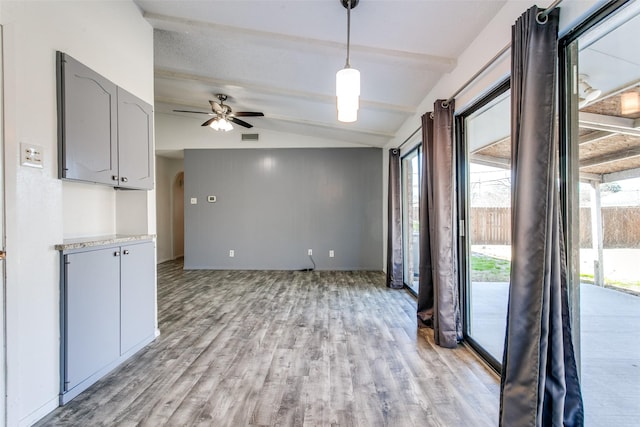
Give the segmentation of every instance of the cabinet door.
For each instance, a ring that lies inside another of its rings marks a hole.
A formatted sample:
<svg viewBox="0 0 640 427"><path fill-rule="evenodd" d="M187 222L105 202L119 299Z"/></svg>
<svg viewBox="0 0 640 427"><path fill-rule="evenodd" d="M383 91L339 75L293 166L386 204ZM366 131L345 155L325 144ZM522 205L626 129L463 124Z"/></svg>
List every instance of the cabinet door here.
<svg viewBox="0 0 640 427"><path fill-rule="evenodd" d="M120 294L119 283L120 261L119 250L112 248L65 255L65 333L65 390L69 390L118 358L120 354Z"/></svg>
<svg viewBox="0 0 640 427"><path fill-rule="evenodd" d="M106 79L66 54L58 52L58 91L59 173L60 178L79 180L113 185L117 183L117 98L116 85Z"/></svg>
<svg viewBox="0 0 640 427"><path fill-rule="evenodd" d="M140 189L152 189L154 176L153 167L153 115L152 106L146 103L123 89L118 88L118 129L119 171L120 187Z"/></svg>
<svg viewBox="0 0 640 427"><path fill-rule="evenodd" d="M153 241L137 244L122 246L121 271L121 353L125 353L146 339L153 336L155 332L156 308L155 281L155 249Z"/></svg>

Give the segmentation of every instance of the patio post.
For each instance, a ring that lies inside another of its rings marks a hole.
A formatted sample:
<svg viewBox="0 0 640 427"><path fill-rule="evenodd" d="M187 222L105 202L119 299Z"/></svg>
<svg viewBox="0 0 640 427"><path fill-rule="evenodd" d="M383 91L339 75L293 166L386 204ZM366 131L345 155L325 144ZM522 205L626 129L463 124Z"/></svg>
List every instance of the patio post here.
<svg viewBox="0 0 640 427"><path fill-rule="evenodd" d="M603 245L603 226L602 217L601 194L599 182L594 181L590 181L591 195L591 218L592 240L592 247L594 251L594 284L597 286L604 286Z"/></svg>

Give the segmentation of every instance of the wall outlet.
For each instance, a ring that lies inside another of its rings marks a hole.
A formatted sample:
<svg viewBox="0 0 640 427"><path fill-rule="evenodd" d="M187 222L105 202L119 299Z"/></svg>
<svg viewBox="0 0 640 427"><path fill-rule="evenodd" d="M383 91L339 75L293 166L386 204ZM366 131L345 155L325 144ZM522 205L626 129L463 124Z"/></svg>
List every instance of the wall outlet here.
<svg viewBox="0 0 640 427"><path fill-rule="evenodd" d="M235 255L235 251L233 250L229 250L229 257L232 257L232 259Z"/></svg>
<svg viewBox="0 0 640 427"><path fill-rule="evenodd" d="M334 258L335 254L334 255L334 250L330 250L329 252L329 256L330 258Z"/></svg>
<svg viewBox="0 0 640 427"><path fill-rule="evenodd" d="M313 252L312 254L312 249L308 249L308 256L312 256Z"/></svg>
<svg viewBox="0 0 640 427"><path fill-rule="evenodd" d="M38 168L43 168L43 149L41 146L23 143L20 144L21 158L21 165L26 166Z"/></svg>

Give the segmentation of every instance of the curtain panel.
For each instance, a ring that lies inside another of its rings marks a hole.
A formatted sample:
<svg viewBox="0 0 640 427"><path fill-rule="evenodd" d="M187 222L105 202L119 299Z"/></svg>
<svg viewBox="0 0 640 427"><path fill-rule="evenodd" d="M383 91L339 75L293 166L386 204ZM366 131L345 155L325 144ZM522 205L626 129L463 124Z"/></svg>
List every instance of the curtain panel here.
<svg viewBox="0 0 640 427"><path fill-rule="evenodd" d="M423 154L423 169L420 202L420 257L418 307L418 326L431 326L434 330L434 341L441 346L453 349L462 338L462 329L458 288L457 219L456 196L455 149L453 133L453 122L454 102L447 103L443 100L437 100L434 105L434 112L425 114L422 118Z"/></svg>
<svg viewBox="0 0 640 427"><path fill-rule="evenodd" d="M512 260L501 386L500 425L505 427L534 426L582 426L584 422L581 394L571 336L568 302L566 265L560 217L558 181L559 176L557 130L555 126L555 106L559 9L554 9L546 19L537 20L541 10L534 6L519 18L512 29L511 114L512 168Z"/></svg>
<svg viewBox="0 0 640 427"><path fill-rule="evenodd" d="M387 245L387 286L391 288L398 289L403 288L403 264L402 241L401 193L401 179L400 170L401 162L399 149L390 149L389 154L388 193L388 223L387 234L388 238Z"/></svg>

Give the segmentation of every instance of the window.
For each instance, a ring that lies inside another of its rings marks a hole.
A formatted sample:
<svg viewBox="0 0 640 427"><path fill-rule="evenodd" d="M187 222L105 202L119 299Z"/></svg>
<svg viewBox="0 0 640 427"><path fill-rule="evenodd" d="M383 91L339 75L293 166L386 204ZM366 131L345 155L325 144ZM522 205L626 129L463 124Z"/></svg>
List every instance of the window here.
<svg viewBox="0 0 640 427"><path fill-rule="evenodd" d="M419 145L402 158L401 168L402 172L402 199L403 227L404 284L416 293L418 292L419 280L420 246L419 248L419 209L422 153Z"/></svg>

